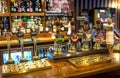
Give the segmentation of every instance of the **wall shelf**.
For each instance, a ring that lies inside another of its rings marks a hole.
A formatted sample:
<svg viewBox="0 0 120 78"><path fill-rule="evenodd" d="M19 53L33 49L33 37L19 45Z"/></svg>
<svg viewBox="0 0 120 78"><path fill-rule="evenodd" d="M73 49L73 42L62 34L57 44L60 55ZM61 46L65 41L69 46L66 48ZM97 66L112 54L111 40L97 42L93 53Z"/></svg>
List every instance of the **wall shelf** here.
<svg viewBox="0 0 120 78"><path fill-rule="evenodd" d="M10 13L0 13L0 16L10 16Z"/></svg>
<svg viewBox="0 0 120 78"><path fill-rule="evenodd" d="M44 16L44 15L43 11L42 13L11 13L11 16Z"/></svg>

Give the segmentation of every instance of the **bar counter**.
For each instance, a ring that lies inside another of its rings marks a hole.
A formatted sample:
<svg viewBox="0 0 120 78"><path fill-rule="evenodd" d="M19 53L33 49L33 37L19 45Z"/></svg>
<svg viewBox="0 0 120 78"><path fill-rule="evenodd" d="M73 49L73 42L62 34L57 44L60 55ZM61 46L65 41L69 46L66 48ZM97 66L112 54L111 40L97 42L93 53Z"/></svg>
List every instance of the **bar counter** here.
<svg viewBox="0 0 120 78"><path fill-rule="evenodd" d="M31 72L23 74L14 75L6 76L2 77L2 75L0 75L1 76L0 78L75 78L86 77L98 74L112 71L117 70L119 70L120 69L120 65L118 57L117 59L114 58L113 57L111 62L107 62L98 64L91 65L77 68L75 67L67 61L51 62L53 61L47 60L52 64L52 68L44 70L37 71L33 72ZM112 56L114 56L113 53Z"/></svg>

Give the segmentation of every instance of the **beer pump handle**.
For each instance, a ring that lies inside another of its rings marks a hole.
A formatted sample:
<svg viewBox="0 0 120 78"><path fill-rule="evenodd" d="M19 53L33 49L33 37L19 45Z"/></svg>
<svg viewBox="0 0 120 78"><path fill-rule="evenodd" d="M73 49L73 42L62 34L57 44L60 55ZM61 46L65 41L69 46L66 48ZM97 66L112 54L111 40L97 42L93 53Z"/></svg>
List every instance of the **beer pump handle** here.
<svg viewBox="0 0 120 78"><path fill-rule="evenodd" d="M37 54L37 48L35 47L37 47L36 43L36 39L37 33L35 30L32 30L30 34L33 42L34 42L34 53L33 60L38 60L39 58Z"/></svg>
<svg viewBox="0 0 120 78"><path fill-rule="evenodd" d="M18 38L19 45L21 42L22 41L20 41L22 37L23 39L24 33L19 31L16 35Z"/></svg>
<svg viewBox="0 0 120 78"><path fill-rule="evenodd" d="M37 32L35 31L31 31L30 36L31 34L31 38L33 41L33 37L36 37L37 36Z"/></svg>

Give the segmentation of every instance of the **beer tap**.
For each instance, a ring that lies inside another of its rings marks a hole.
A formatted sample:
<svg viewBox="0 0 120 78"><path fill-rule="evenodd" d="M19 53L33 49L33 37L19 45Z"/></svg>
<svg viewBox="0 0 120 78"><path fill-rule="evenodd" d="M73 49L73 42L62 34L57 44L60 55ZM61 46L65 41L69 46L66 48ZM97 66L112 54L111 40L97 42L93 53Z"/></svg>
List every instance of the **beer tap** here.
<svg viewBox="0 0 120 78"><path fill-rule="evenodd" d="M84 33L82 40L82 51L88 51L89 49L88 39L87 38L85 34Z"/></svg>
<svg viewBox="0 0 120 78"><path fill-rule="evenodd" d="M13 61L11 57L10 46L10 39L12 35L12 33L10 32L6 32L2 35L4 35L5 38L6 36L7 42L7 47L8 55L8 59L5 66L4 64L2 67L2 72L5 73L10 73L15 71L14 61Z"/></svg>
<svg viewBox="0 0 120 78"><path fill-rule="evenodd" d="M100 49L101 48L100 45L99 39L97 39L96 38L95 43L93 48L96 49Z"/></svg>
<svg viewBox="0 0 120 78"><path fill-rule="evenodd" d="M77 36L73 31L71 36L70 37L70 41L69 39L70 43L70 46L68 52L75 53L76 51L76 45L78 41L78 37Z"/></svg>
<svg viewBox="0 0 120 78"><path fill-rule="evenodd" d="M34 43L34 53L33 60L38 60L39 58L37 54L37 47L36 42L37 44L36 38L37 32L34 30L33 29L31 33L30 33L33 41Z"/></svg>
<svg viewBox="0 0 120 78"><path fill-rule="evenodd" d="M61 53L61 45L63 41L64 43L64 35L62 35L58 32L60 31L57 31L56 38L55 37L55 42L54 43L56 44L56 48L54 54L56 55L60 55ZM54 44L54 46L55 46L55 45Z"/></svg>
<svg viewBox="0 0 120 78"><path fill-rule="evenodd" d="M24 33L20 31L19 30L17 34L16 34L19 39L19 41L21 48L21 61L19 62L25 62L26 60L24 56L24 48L23 39Z"/></svg>

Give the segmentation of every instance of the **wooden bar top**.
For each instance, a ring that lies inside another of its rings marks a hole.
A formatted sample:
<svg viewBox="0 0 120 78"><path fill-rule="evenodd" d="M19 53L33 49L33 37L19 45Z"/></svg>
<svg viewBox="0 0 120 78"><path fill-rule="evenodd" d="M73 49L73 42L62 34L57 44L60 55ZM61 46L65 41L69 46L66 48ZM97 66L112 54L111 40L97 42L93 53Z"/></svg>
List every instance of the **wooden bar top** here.
<svg viewBox="0 0 120 78"><path fill-rule="evenodd" d="M50 60L51 65L52 63L52 67L53 68L44 70L33 72L31 72L23 74L14 75L2 77L2 75L0 75L1 76L0 78L76 78L85 77L98 74L106 72L110 72L111 71L120 69L120 63L113 62L109 62L93 65L92 65L84 67L76 68L70 64L70 63L66 61L52 62Z"/></svg>

